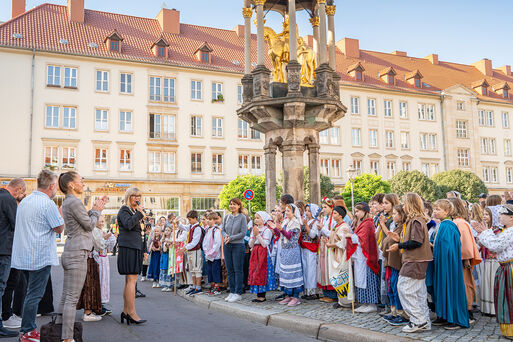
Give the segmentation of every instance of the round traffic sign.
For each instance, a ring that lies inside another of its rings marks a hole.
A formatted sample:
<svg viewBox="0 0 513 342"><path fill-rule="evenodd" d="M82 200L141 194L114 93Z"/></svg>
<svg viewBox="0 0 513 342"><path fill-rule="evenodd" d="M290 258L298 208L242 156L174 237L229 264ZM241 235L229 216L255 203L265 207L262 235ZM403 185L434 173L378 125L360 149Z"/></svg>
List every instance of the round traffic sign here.
<svg viewBox="0 0 513 342"><path fill-rule="evenodd" d="M254 191L250 189L247 189L244 193L244 197L247 201L251 201L254 197Z"/></svg>

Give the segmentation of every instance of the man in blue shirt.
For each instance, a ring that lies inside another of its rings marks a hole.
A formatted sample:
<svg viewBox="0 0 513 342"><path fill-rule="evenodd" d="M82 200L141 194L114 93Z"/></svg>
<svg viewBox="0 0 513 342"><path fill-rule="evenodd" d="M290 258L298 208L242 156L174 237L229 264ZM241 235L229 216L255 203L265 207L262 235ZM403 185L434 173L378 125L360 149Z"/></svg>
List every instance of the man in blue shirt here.
<svg viewBox="0 0 513 342"><path fill-rule="evenodd" d="M38 304L43 296L52 266L59 265L56 242L56 233L63 233L64 223L62 215L56 205L52 200L55 196L57 191L57 175L49 170L44 170L39 173L37 180L37 190L23 200L18 207L16 219L16 229L14 234L12 260L12 267L21 270L27 281L27 294L24 301L20 334L20 342L39 340L40 334L36 330L36 319Z"/></svg>

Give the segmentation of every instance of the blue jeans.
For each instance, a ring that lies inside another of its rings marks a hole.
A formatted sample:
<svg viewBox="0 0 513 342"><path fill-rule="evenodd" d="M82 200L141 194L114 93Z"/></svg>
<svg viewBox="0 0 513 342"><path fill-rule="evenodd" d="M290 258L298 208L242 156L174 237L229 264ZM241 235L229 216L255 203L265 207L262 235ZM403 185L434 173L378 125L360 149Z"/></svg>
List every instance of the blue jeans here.
<svg viewBox="0 0 513 342"><path fill-rule="evenodd" d="M0 298L3 296L6 286L8 278L9 278L11 262L11 256L9 255L1 255L0 258ZM0 327L3 327L3 324L0 318ZM0 302L0 313L2 309L1 304L1 300Z"/></svg>
<svg viewBox="0 0 513 342"><path fill-rule="evenodd" d="M245 247L244 243L238 243L236 244L230 243L224 246L225 267L226 266L228 282L230 290L230 293L233 293L241 295L243 291L243 271L245 252Z"/></svg>
<svg viewBox="0 0 513 342"><path fill-rule="evenodd" d="M23 274L27 280L27 290L22 312L22 320L20 332L26 333L36 329L36 317L39 303L41 300L44 294L49 276L50 276L51 267L50 265L38 270L32 271L22 270Z"/></svg>

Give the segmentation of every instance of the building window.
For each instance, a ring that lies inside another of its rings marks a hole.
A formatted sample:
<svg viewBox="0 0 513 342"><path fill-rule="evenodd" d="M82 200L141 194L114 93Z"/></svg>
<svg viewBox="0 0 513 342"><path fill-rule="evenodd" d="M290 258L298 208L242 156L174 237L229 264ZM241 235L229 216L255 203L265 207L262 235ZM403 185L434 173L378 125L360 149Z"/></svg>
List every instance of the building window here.
<svg viewBox="0 0 513 342"><path fill-rule="evenodd" d="M371 160L370 163L370 172L375 174L377 175L381 174L380 173L379 161L375 160Z"/></svg>
<svg viewBox="0 0 513 342"><path fill-rule="evenodd" d="M481 153L484 154L495 155L496 153L496 142L495 138L481 138Z"/></svg>
<svg viewBox="0 0 513 342"><path fill-rule="evenodd" d="M172 115L150 114L150 128L149 137L153 139L176 140L175 131L175 117L176 116Z"/></svg>
<svg viewBox="0 0 513 342"><path fill-rule="evenodd" d="M223 154L213 154L212 157L212 173L217 174L222 174L223 172Z"/></svg>
<svg viewBox="0 0 513 342"><path fill-rule="evenodd" d="M77 86L77 68L68 67L64 67L64 87L72 88L76 88Z"/></svg>
<svg viewBox="0 0 513 342"><path fill-rule="evenodd" d="M509 113L507 112L502 112L502 122L503 128L509 128Z"/></svg>
<svg viewBox="0 0 513 342"><path fill-rule="evenodd" d="M420 142L421 150L430 150L432 151L437 150L437 138L436 134L430 133L421 133L420 136Z"/></svg>
<svg viewBox="0 0 513 342"><path fill-rule="evenodd" d="M243 120L239 119L238 122L238 138L241 139L248 139L249 135L249 126L247 122Z"/></svg>
<svg viewBox="0 0 513 342"><path fill-rule="evenodd" d="M513 168L511 167L506 167L506 182L509 183L513 183Z"/></svg>
<svg viewBox="0 0 513 342"><path fill-rule="evenodd" d="M509 90L507 89L503 89L503 98L504 98L508 99L509 97Z"/></svg>
<svg viewBox="0 0 513 342"><path fill-rule="evenodd" d="M201 137L202 135L202 117L200 116L191 116L191 136L196 137Z"/></svg>
<svg viewBox="0 0 513 342"><path fill-rule="evenodd" d="M58 152L58 147L50 146L46 146L45 148L44 161L45 159L44 167L46 168L57 169L59 165Z"/></svg>
<svg viewBox="0 0 513 342"><path fill-rule="evenodd" d="M96 148L95 151L95 162L94 166L96 170L106 170L107 168L107 149L103 148Z"/></svg>
<svg viewBox="0 0 513 342"><path fill-rule="evenodd" d="M201 173L202 171L202 154L200 153L192 153L191 156L191 172L194 173Z"/></svg>
<svg viewBox="0 0 513 342"><path fill-rule="evenodd" d="M96 91L104 92L108 92L109 90L109 73L110 72L106 71L97 70L96 73Z"/></svg>
<svg viewBox="0 0 513 342"><path fill-rule="evenodd" d="M422 163L421 165L421 169L424 174L428 177L432 176L431 175L430 168L430 164L428 163Z"/></svg>
<svg viewBox="0 0 513 342"><path fill-rule="evenodd" d="M371 116L376 116L376 100L372 98L369 98L368 101L368 115Z"/></svg>
<svg viewBox="0 0 513 342"><path fill-rule="evenodd" d="M324 130L319 133L320 141L321 144L329 144L329 129L325 129L327 130Z"/></svg>
<svg viewBox="0 0 513 342"><path fill-rule="evenodd" d="M402 170L405 171L411 171L411 162L402 162Z"/></svg>
<svg viewBox="0 0 513 342"><path fill-rule="evenodd" d="M401 102L399 103L400 113L400 118L404 119L408 118L408 107L407 102Z"/></svg>
<svg viewBox="0 0 513 342"><path fill-rule="evenodd" d="M251 128L250 130L251 134L250 133L251 139L255 140L259 140L261 138L261 134L260 132L256 130Z"/></svg>
<svg viewBox="0 0 513 342"><path fill-rule="evenodd" d="M60 66L48 65L47 70L47 85L50 86L60 86L61 84L61 76L60 74L61 68Z"/></svg>
<svg viewBox="0 0 513 342"><path fill-rule="evenodd" d="M420 88L421 86L421 80L419 78L415 78L414 80L414 84L416 88Z"/></svg>
<svg viewBox="0 0 513 342"><path fill-rule="evenodd" d="M238 170L239 174L243 175L249 173L249 162L248 164L249 156L247 155L239 155L238 158Z"/></svg>
<svg viewBox="0 0 513 342"><path fill-rule="evenodd" d="M456 123L456 128L457 138L467 138L467 121L463 121L457 120Z"/></svg>
<svg viewBox="0 0 513 342"><path fill-rule="evenodd" d="M390 85L394 85L394 76L390 75L387 76L388 80L388 84Z"/></svg>
<svg viewBox="0 0 513 342"><path fill-rule="evenodd" d="M337 127L334 127L330 128L330 143L334 145L339 145L340 143L340 129Z"/></svg>
<svg viewBox="0 0 513 342"><path fill-rule="evenodd" d="M158 56L161 57L165 57L166 55L166 48L164 47L158 47Z"/></svg>
<svg viewBox="0 0 513 342"><path fill-rule="evenodd" d="M487 120L487 124L489 127L493 127L494 125L494 112L492 111L488 111L486 112Z"/></svg>
<svg viewBox="0 0 513 342"><path fill-rule="evenodd" d="M128 111L121 111L120 114L120 131L123 132L132 132L132 112Z"/></svg>
<svg viewBox="0 0 513 342"><path fill-rule="evenodd" d="M456 105L457 106L457 110L461 111L465 110L465 103L462 101L458 101Z"/></svg>
<svg viewBox="0 0 513 342"><path fill-rule="evenodd" d="M463 167L469 167L470 165L469 154L470 154L468 149L458 149L457 152L458 162L458 166Z"/></svg>
<svg viewBox="0 0 513 342"><path fill-rule="evenodd" d="M490 171L489 167L483 167L482 171L483 181L486 182L490 182Z"/></svg>
<svg viewBox="0 0 513 342"><path fill-rule="evenodd" d="M341 160L339 159L332 159L331 162L331 166L332 174L331 172L332 177L340 178L341 176Z"/></svg>
<svg viewBox="0 0 513 342"><path fill-rule="evenodd" d="M153 101L161 101L161 78L159 77L150 77L150 100Z"/></svg>
<svg viewBox="0 0 513 342"><path fill-rule="evenodd" d="M418 104L418 112L419 120L425 120L434 121L435 119L434 105L424 104Z"/></svg>
<svg viewBox="0 0 513 342"><path fill-rule="evenodd" d="M388 100L385 100L384 103L384 116L387 117L392 117L392 101Z"/></svg>
<svg viewBox="0 0 513 342"><path fill-rule="evenodd" d="M237 102L238 104L242 104L243 102L243 89L242 85L238 85L237 88Z"/></svg>
<svg viewBox="0 0 513 342"><path fill-rule="evenodd" d="M110 49L111 51L115 51L118 52L119 50L119 42L115 40L110 40Z"/></svg>
<svg viewBox="0 0 513 342"><path fill-rule="evenodd" d="M213 119L212 117L212 137L218 138L222 138L223 136L223 118L218 118L214 117Z"/></svg>
<svg viewBox="0 0 513 342"><path fill-rule="evenodd" d="M352 145L355 146L361 146L361 130L358 128L353 128L352 131Z"/></svg>
<svg viewBox="0 0 513 342"><path fill-rule="evenodd" d="M209 57L208 52L202 52L201 54L202 58L202 62L207 62L209 61Z"/></svg>
<svg viewBox="0 0 513 342"><path fill-rule="evenodd" d="M76 160L76 149L73 147L63 147L62 150L62 157L61 162L62 168L73 169L75 168Z"/></svg>
<svg viewBox="0 0 513 342"><path fill-rule="evenodd" d="M200 81L193 81L195 80L191 81L191 99L194 100L202 100L202 82Z"/></svg>
<svg viewBox="0 0 513 342"><path fill-rule="evenodd" d="M479 110L478 113L479 125L482 126L486 126L486 120L485 111L483 110Z"/></svg>
<svg viewBox="0 0 513 342"><path fill-rule="evenodd" d="M149 137L155 139L160 139L161 137L161 115L159 114L150 114L150 133Z"/></svg>
<svg viewBox="0 0 513 342"><path fill-rule="evenodd" d="M163 154L162 152L163 168L163 172L166 173L174 173L176 172L176 168L175 163L176 157L175 152L164 152Z"/></svg>
<svg viewBox="0 0 513 342"><path fill-rule="evenodd" d="M262 169L261 156L252 156L251 159L251 170L252 174L254 174L258 175L262 173Z"/></svg>
<svg viewBox="0 0 513 342"><path fill-rule="evenodd" d="M387 175L388 179L390 179L395 176L396 172L396 162L394 161L388 161L387 164Z"/></svg>
<svg viewBox="0 0 513 342"><path fill-rule="evenodd" d="M175 102L175 79L171 78L164 78L164 87L163 92L164 102Z"/></svg>
<svg viewBox="0 0 513 342"><path fill-rule="evenodd" d="M131 169L131 150L127 149L121 149L120 152L120 171L130 171Z"/></svg>
<svg viewBox="0 0 513 342"><path fill-rule="evenodd" d="M322 175L326 176L330 176L329 159L321 159L320 162L320 171Z"/></svg>
<svg viewBox="0 0 513 342"><path fill-rule="evenodd" d="M375 129L370 129L369 132L369 147L378 147L378 131Z"/></svg>
<svg viewBox="0 0 513 342"><path fill-rule="evenodd" d="M59 128L59 107L57 106L47 106L46 109L46 122L45 127L50 128Z"/></svg>
<svg viewBox="0 0 513 342"><path fill-rule="evenodd" d="M409 149L409 132L401 132L401 148L404 149Z"/></svg>
<svg viewBox="0 0 513 342"><path fill-rule="evenodd" d="M76 127L76 108L72 107L64 107L63 110L63 125L62 123L63 128L70 129L75 129Z"/></svg>
<svg viewBox="0 0 513 342"><path fill-rule="evenodd" d="M128 73L121 73L120 76L120 92L124 94L132 94L132 74Z"/></svg>
<svg viewBox="0 0 513 342"><path fill-rule="evenodd" d="M358 176L361 175L362 171L362 161L360 160L354 159L353 162L353 167L356 171L356 175Z"/></svg>
<svg viewBox="0 0 513 342"><path fill-rule="evenodd" d="M363 76L362 78L362 72L360 71L356 71L356 80L362 80Z"/></svg>
<svg viewBox="0 0 513 342"><path fill-rule="evenodd" d="M160 152L156 152L150 151L149 154L149 172L154 173L160 173L161 171L161 154Z"/></svg>
<svg viewBox="0 0 513 342"><path fill-rule="evenodd" d="M192 209L197 211L200 218L207 210L220 210L219 205L217 199L218 198L192 198L191 203L191 207Z"/></svg>
<svg viewBox="0 0 513 342"><path fill-rule="evenodd" d="M359 98L357 97L351 97L351 113L354 114L360 114L359 107Z"/></svg>
<svg viewBox="0 0 513 342"><path fill-rule="evenodd" d="M498 168L496 167L490 167L490 171L491 181L493 183L497 183L498 181Z"/></svg>
<svg viewBox="0 0 513 342"><path fill-rule="evenodd" d="M510 156L512 155L511 146L511 139L504 139L504 155L506 156Z"/></svg>
<svg viewBox="0 0 513 342"><path fill-rule="evenodd" d="M168 140L175 140L175 116L171 115L164 115L163 118L163 139Z"/></svg>
<svg viewBox="0 0 513 342"><path fill-rule="evenodd" d="M108 129L108 111L106 110L97 109L96 111L95 124L95 130L100 131L107 131Z"/></svg>
<svg viewBox="0 0 513 342"><path fill-rule="evenodd" d="M394 148L394 132L392 131L386 131L385 134L385 147L388 148Z"/></svg>
<svg viewBox="0 0 513 342"><path fill-rule="evenodd" d="M212 82L212 100L215 101L222 101L223 99L222 91L223 85L222 83L214 82Z"/></svg>

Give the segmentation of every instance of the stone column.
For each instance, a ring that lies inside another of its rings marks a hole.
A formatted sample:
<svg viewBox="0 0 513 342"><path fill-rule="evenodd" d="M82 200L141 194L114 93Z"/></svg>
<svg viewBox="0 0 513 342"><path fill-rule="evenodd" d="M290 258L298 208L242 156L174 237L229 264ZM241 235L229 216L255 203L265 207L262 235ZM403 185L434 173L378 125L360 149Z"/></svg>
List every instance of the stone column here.
<svg viewBox="0 0 513 342"><path fill-rule="evenodd" d="M310 19L311 25L312 23L313 35L313 49L317 63L319 60L319 16L315 16Z"/></svg>
<svg viewBox="0 0 513 342"><path fill-rule="evenodd" d="M296 0L289 0L288 3L289 25L289 61L297 61L297 46L296 13Z"/></svg>
<svg viewBox="0 0 513 342"><path fill-rule="evenodd" d="M317 0L319 7L319 21L320 25L319 29L320 31L319 35L320 39L319 46L319 66L327 62L327 48L326 25L326 0Z"/></svg>
<svg viewBox="0 0 513 342"><path fill-rule="evenodd" d="M251 24L252 10L250 6L251 5L249 0L244 0L244 7L242 11L245 23L244 32L244 48L245 56L244 75L242 79L243 91L243 103L249 102L253 97L253 78L251 74L251 39L252 41L251 32Z"/></svg>
<svg viewBox="0 0 513 342"><path fill-rule="evenodd" d="M336 7L337 6L333 5L326 6L326 11L328 18L328 38L329 60L329 64L332 69L336 71L336 61L335 38L335 31L334 16L336 11Z"/></svg>
<svg viewBox="0 0 513 342"><path fill-rule="evenodd" d="M304 200L304 167L303 160L304 146L302 143L294 141L288 141L283 143L281 151L282 151L283 175L284 193L288 193L292 195L296 201L299 200Z"/></svg>
<svg viewBox="0 0 513 342"><path fill-rule="evenodd" d="M256 7L257 25L257 65L265 65L264 55L265 51L264 32L264 23L263 6L267 0L255 0Z"/></svg>
<svg viewBox="0 0 513 342"><path fill-rule="evenodd" d="M266 1L267 0L255 0L257 17L257 67L253 71L253 97L257 99L262 99L269 98L270 92L270 78L271 74L270 70L266 68L265 63L264 55L266 51L264 39L264 28L263 7Z"/></svg>
<svg viewBox="0 0 513 342"><path fill-rule="evenodd" d="M309 155L308 153L309 165L309 171L310 203L321 203L320 179L319 156L319 152L320 146L317 144L309 144L308 147Z"/></svg>
<svg viewBox="0 0 513 342"><path fill-rule="evenodd" d="M269 214L276 205L276 155L277 149L275 145L267 145L264 147L265 165L266 191L266 210Z"/></svg>
<svg viewBox="0 0 513 342"><path fill-rule="evenodd" d="M301 95L300 82L301 65L297 62L297 36L296 13L296 0L289 0L288 12L289 14L289 62L286 67L287 73L287 81L288 91L287 96L292 97Z"/></svg>

